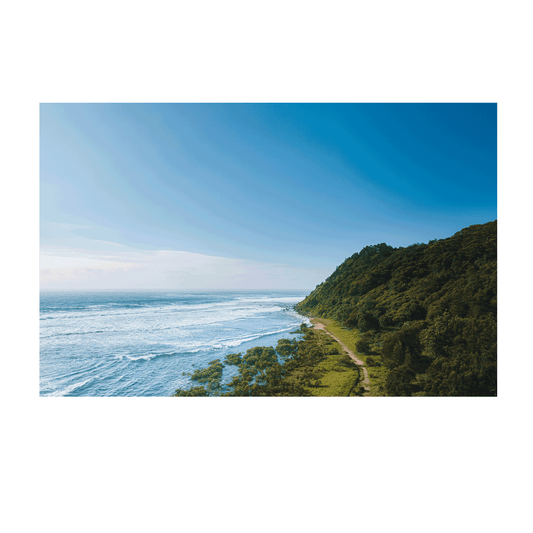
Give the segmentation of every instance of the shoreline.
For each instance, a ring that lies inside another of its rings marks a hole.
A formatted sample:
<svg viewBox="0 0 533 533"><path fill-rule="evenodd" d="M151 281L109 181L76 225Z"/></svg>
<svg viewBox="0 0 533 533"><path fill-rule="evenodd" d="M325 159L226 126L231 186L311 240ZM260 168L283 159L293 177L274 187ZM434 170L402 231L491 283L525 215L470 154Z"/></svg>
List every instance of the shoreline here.
<svg viewBox="0 0 533 533"><path fill-rule="evenodd" d="M208 365L209 361L237 351L243 351L261 345L269 345L275 348L280 338L301 338L290 333L309 321L292 309L293 305L306 297L303 291L202 291L202 294L185 292L116 291L43 293L39 311L39 396L120 397L168 397L179 387L189 387L191 383L183 374ZM226 376L231 380L231 371Z"/></svg>
<svg viewBox="0 0 533 533"><path fill-rule="evenodd" d="M369 376L364 364L342 341L325 329L325 325L317 319L302 314L292 308L303 320L299 328L292 333L302 335L298 340L281 338L276 347L258 346L248 349L244 355L240 352L230 354L222 360L214 358L208 365L188 375L192 383L199 383L186 389L177 388L172 397L195 396L219 397L224 396L265 396L269 397L284 396L342 397L365 396L370 392ZM223 382L224 369L229 366L236 366L239 372L228 382Z"/></svg>

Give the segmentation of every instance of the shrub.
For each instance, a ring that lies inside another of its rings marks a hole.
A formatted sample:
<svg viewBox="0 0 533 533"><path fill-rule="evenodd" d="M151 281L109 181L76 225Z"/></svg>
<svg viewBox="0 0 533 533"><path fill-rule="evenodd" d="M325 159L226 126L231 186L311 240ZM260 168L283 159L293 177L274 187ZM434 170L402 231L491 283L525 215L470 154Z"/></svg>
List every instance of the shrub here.
<svg viewBox="0 0 533 533"><path fill-rule="evenodd" d="M373 338L369 335L367 334L363 334L356 343L356 347L357 351L363 353L367 353L371 351L370 342Z"/></svg>

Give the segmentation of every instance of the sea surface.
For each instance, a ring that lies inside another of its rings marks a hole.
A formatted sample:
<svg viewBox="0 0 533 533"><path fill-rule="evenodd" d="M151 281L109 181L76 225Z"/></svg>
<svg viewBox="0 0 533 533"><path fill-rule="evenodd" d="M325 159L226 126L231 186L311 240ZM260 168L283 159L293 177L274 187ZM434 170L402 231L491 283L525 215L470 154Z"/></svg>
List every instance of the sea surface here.
<svg viewBox="0 0 533 533"><path fill-rule="evenodd" d="M181 375L206 366L212 359L222 359L229 353L243 352L255 346L275 346L280 338L297 338L291 332L308 320L295 312L291 307L306 296L307 291L42 291L40 297L40 396L170 396L178 387L187 388L193 384L188 377ZM224 371L224 382L235 374L235 366Z"/></svg>

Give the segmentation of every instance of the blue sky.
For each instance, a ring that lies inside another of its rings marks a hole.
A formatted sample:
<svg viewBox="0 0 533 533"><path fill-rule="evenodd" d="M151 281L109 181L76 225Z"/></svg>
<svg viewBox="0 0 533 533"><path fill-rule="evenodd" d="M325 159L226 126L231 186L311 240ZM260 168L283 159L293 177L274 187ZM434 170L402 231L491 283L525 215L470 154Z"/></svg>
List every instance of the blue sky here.
<svg viewBox="0 0 533 533"><path fill-rule="evenodd" d="M449 236L464 227L496 219L497 193L496 168L496 104L40 104L40 176L41 288L315 288L346 258L367 245L383 242L397 247Z"/></svg>

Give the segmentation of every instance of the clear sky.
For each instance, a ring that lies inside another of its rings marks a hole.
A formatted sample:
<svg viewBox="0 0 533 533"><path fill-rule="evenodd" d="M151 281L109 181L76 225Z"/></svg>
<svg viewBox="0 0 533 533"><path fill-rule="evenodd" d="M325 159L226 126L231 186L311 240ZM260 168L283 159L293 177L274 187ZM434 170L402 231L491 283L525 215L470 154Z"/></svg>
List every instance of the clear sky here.
<svg viewBox="0 0 533 533"><path fill-rule="evenodd" d="M397 247L449 236L464 227L496 219L497 198L496 137L496 104L40 104L40 185L41 285L42 289L210 288L315 288L346 258L367 245L384 242Z"/></svg>

